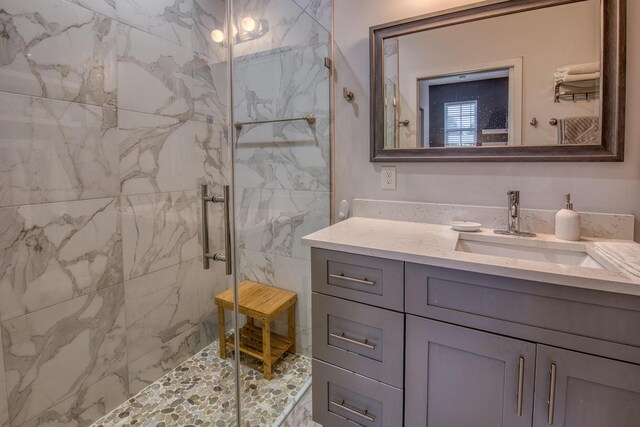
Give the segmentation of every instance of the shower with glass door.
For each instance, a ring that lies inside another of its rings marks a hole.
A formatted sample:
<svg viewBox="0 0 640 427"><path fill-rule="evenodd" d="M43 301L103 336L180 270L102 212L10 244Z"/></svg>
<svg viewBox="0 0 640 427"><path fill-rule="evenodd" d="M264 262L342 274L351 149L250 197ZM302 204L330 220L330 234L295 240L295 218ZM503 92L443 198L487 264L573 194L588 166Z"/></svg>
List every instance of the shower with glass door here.
<svg viewBox="0 0 640 427"><path fill-rule="evenodd" d="M0 23L3 29L0 65L0 231L0 426L176 425L251 426L292 425L289 415L294 407L305 402L311 379L311 294L309 249L300 244L301 237L329 225L331 205L331 105L330 100L331 0L133 0L0 0Z"/></svg>

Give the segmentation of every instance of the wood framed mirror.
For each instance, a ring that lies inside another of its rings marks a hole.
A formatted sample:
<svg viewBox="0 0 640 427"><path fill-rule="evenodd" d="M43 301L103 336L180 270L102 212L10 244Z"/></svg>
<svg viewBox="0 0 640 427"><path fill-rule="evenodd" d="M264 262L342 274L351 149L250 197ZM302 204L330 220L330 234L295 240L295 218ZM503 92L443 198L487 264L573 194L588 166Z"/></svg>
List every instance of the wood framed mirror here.
<svg viewBox="0 0 640 427"><path fill-rule="evenodd" d="M624 161L626 37L626 0L508 0L486 2L377 26L370 29L371 93L371 162L427 162L512 161L529 162Z"/></svg>

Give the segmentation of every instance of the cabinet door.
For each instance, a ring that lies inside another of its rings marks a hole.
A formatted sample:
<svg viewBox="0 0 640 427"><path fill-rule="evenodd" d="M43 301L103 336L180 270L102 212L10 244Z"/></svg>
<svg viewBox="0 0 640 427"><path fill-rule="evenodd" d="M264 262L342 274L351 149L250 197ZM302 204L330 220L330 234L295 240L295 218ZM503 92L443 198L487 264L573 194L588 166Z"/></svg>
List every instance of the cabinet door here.
<svg viewBox="0 0 640 427"><path fill-rule="evenodd" d="M535 369L535 344L407 315L406 334L405 406L405 426L418 426L441 427L454 426L531 427L533 414L533 397Z"/></svg>
<svg viewBox="0 0 640 427"><path fill-rule="evenodd" d="M534 427L550 426L581 427L640 427L640 366L585 354L542 345L538 345L537 360Z"/></svg>

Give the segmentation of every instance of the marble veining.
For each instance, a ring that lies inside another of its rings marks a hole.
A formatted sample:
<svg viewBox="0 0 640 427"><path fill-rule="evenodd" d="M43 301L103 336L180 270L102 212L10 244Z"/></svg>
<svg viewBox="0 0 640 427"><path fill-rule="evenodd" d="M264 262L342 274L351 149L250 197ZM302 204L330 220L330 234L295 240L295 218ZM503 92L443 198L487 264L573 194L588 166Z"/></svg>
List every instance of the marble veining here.
<svg viewBox="0 0 640 427"><path fill-rule="evenodd" d="M226 0L193 0L193 49L196 53L209 58L215 63L225 63L227 56L226 46L225 43L217 43L212 41L211 32L215 30L225 31L226 5Z"/></svg>
<svg viewBox="0 0 640 427"><path fill-rule="evenodd" d="M280 427L323 427L313 421L312 416L312 392L310 388L300 400L293 410L282 423Z"/></svg>
<svg viewBox="0 0 640 427"><path fill-rule="evenodd" d="M17 95L0 92L0 181L0 206L29 204L117 196L119 191L118 178L117 118L115 109L111 108Z"/></svg>
<svg viewBox="0 0 640 427"><path fill-rule="evenodd" d="M110 18L64 1L30 0L4 0L0 12L0 25L3 35L3 42L0 48L0 90L17 93L91 104L116 106L115 47L115 22Z"/></svg>
<svg viewBox="0 0 640 427"><path fill-rule="evenodd" d="M11 425L19 425L74 396L81 400L89 391L91 386L106 377L126 367L125 348L126 344L125 329L124 290L122 285L116 285L30 314L2 322L3 346Z"/></svg>
<svg viewBox="0 0 640 427"><path fill-rule="evenodd" d="M4 363L3 353L1 350L3 348L2 343L2 334L0 333L0 426L8 425L9 419L8 407L7 400L5 380L5 376Z"/></svg>
<svg viewBox="0 0 640 427"><path fill-rule="evenodd" d="M221 62L218 60L214 60L200 54L195 54L193 61L194 91L193 95L194 101L194 120L211 124L216 124L226 129L227 119L227 62Z"/></svg>
<svg viewBox="0 0 640 427"><path fill-rule="evenodd" d="M474 206L411 202L383 201L376 200L354 199L353 204L353 216L359 217L442 224L446 224L455 220L465 220L483 223L483 227L497 229L506 227L507 219L507 208L498 207ZM633 240L634 236L634 217L631 215L581 212L581 236L608 239ZM544 234L554 234L556 211L535 209L521 209L521 229Z"/></svg>
<svg viewBox="0 0 640 427"><path fill-rule="evenodd" d="M198 253L197 195L196 191L190 191L127 196L122 198L123 261L124 271L124 279L129 280L179 263L196 257Z"/></svg>
<svg viewBox="0 0 640 427"><path fill-rule="evenodd" d="M293 0L302 8L322 26L326 31L331 31L332 5L330 0Z"/></svg>
<svg viewBox="0 0 640 427"><path fill-rule="evenodd" d="M235 404L233 352L225 361L220 359L218 353L218 342L216 341L126 402L106 416L95 423L93 427L108 427L137 425L150 426L196 425L218 427L235 426ZM286 409L299 400L310 378L311 370L311 359L297 354L287 354L274 368L274 379L265 381L261 371L261 363L254 359L241 355L242 400L241 405L242 426L253 427L274 425Z"/></svg>
<svg viewBox="0 0 640 427"><path fill-rule="evenodd" d="M118 108L127 110L174 117L183 120L191 119L193 112L193 53L191 49L170 42L124 24L117 24Z"/></svg>
<svg viewBox="0 0 640 427"><path fill-rule="evenodd" d="M117 0L117 15L119 20L163 39L190 49L192 45L192 33L193 19L192 14L193 0L155 0L151 1L139 0Z"/></svg>
<svg viewBox="0 0 640 427"><path fill-rule="evenodd" d="M119 217L118 199L97 199L93 200L4 208L0 209L0 319L4 321L22 315L123 282L122 267L122 240Z"/></svg>
<svg viewBox="0 0 640 427"><path fill-rule="evenodd" d="M70 2L86 8L93 11L112 18L116 19L116 0L65 0Z"/></svg>

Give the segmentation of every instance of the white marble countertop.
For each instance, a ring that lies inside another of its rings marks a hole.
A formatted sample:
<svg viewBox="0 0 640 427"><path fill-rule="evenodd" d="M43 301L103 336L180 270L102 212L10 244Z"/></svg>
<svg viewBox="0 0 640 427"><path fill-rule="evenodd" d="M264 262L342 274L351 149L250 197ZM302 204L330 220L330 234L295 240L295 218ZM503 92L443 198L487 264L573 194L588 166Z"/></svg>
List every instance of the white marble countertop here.
<svg viewBox="0 0 640 427"><path fill-rule="evenodd" d="M455 269L588 289L640 296L640 244L628 241L588 238L578 242L567 242L556 239L553 235L541 234L534 238L498 236L491 230L485 229L475 233L460 233L445 225L353 217L301 238L303 245L319 248ZM516 239L518 244L542 248L549 247L586 252L609 269L600 269L463 252L455 250L460 237L491 242L497 239Z"/></svg>

